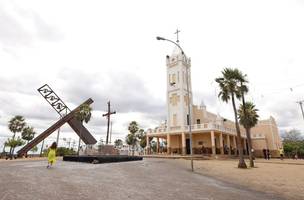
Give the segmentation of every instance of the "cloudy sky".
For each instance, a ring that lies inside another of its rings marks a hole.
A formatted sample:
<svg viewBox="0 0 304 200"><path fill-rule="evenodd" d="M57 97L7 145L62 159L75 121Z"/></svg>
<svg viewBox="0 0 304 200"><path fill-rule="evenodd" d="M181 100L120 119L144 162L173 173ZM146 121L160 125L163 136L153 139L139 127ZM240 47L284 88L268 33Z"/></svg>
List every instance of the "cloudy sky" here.
<svg viewBox="0 0 304 200"><path fill-rule="evenodd" d="M267 118L271 115L275 117L281 131L293 128L304 130L304 125L299 106L296 101L304 99L304 81L303 76L304 56L304 1L297 0L249 1L220 1L216 0L210 1L134 1L116 1L15 1L0 1L0 106L0 141L11 135L7 127L7 121L15 115L23 115L39 134L58 119L58 115L37 92L38 88L47 82L65 102L72 109L90 97L95 101L93 105L93 117L87 126L97 139L105 138L106 128L106 119L102 117L107 107L106 102L110 99L117 114L113 116L113 139L126 137L128 123L133 120L138 121L142 128L152 127L165 120L166 108L166 75L165 56L172 53L173 48L172 44L155 40L158 35L175 40L174 33L177 27L181 30L180 37L181 44L187 54L192 60L192 80L195 105L204 100L208 110L232 119L231 105L220 102L215 95L218 91L214 79L219 76L223 67L236 67L248 75L250 91L246 99L254 101L262 118ZM77 139L76 134L67 126L63 126L61 137ZM55 138L54 133L49 141Z"/></svg>

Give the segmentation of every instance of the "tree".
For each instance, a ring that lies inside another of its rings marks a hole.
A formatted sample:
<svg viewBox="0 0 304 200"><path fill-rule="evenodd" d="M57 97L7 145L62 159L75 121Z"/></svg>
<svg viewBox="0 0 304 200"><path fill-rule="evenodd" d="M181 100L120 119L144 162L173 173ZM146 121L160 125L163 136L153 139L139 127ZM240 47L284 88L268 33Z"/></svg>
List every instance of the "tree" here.
<svg viewBox="0 0 304 200"><path fill-rule="evenodd" d="M284 134L282 134L283 141L300 141L304 139L300 131L296 129L292 129L289 131L285 131Z"/></svg>
<svg viewBox="0 0 304 200"><path fill-rule="evenodd" d="M286 156L290 157L294 157L296 155L300 157L304 157L304 138L300 131L295 129L291 129L293 130L287 131L283 134L282 133L284 151Z"/></svg>
<svg viewBox="0 0 304 200"><path fill-rule="evenodd" d="M82 104L79 108L75 113L75 115L76 119L82 123L83 125L83 122L88 123L90 121L91 117L92 108L91 108L89 104ZM81 128L80 132L78 148L78 150L77 154L79 155L80 146L81 140L82 130Z"/></svg>
<svg viewBox="0 0 304 200"><path fill-rule="evenodd" d="M132 155L134 155L134 147L137 145L138 139L136 134L139 129L138 125L136 121L133 121L129 124L128 129L130 133L126 136L126 143L131 146L132 146Z"/></svg>
<svg viewBox="0 0 304 200"><path fill-rule="evenodd" d="M116 139L114 142L114 146L117 148L121 147L123 145L123 141L120 139Z"/></svg>
<svg viewBox="0 0 304 200"><path fill-rule="evenodd" d="M10 154L11 158L14 153L14 150L16 147L24 145L24 141L19 137L16 138L18 139L12 139L14 138L8 139L7 144L8 147L9 145L12 149L12 153L11 156Z"/></svg>
<svg viewBox="0 0 304 200"><path fill-rule="evenodd" d="M137 138L135 134L129 133L126 138L126 143L132 147L132 155L134 155L134 149L137 143Z"/></svg>
<svg viewBox="0 0 304 200"><path fill-rule="evenodd" d="M147 144L146 138L146 134L143 129L140 129L138 132L137 137L139 141L139 143L141 147L141 148L145 148Z"/></svg>
<svg viewBox="0 0 304 200"><path fill-rule="evenodd" d="M259 117L257 113L258 109L256 109L254 104L251 102L247 102L243 105L244 104L241 104L239 109L238 110L238 115L240 123L241 124L242 124L246 131L246 135L247 135L249 151L250 167L254 167L253 156L251 151L252 147L252 143L251 138L250 129L255 126L258 122L258 119Z"/></svg>
<svg viewBox="0 0 304 200"><path fill-rule="evenodd" d="M3 144L3 151L1 152L5 153L5 149L8 145L8 144L6 140Z"/></svg>
<svg viewBox="0 0 304 200"><path fill-rule="evenodd" d="M14 147L13 147L9 144L14 144L16 133L22 132L22 131L25 126L26 125L25 120L22 116L18 115L14 117L9 121L8 127L9 129L13 134L13 136L11 142L8 142L8 146L10 146L10 154L11 158L14 152Z"/></svg>
<svg viewBox="0 0 304 200"><path fill-rule="evenodd" d="M75 155L76 153L72 148L60 147L59 146L56 150L56 155L60 156L71 155Z"/></svg>
<svg viewBox="0 0 304 200"><path fill-rule="evenodd" d="M23 129L21 134L22 138L23 139L27 141L27 143L33 139L36 133L35 132L33 127L30 127L28 126Z"/></svg>
<svg viewBox="0 0 304 200"><path fill-rule="evenodd" d="M133 121L129 124L128 129L130 132L131 133L135 134L139 129L138 123L135 121Z"/></svg>
<svg viewBox="0 0 304 200"><path fill-rule="evenodd" d="M34 153L38 151L38 147L36 146L35 146L29 151L32 151Z"/></svg>
<svg viewBox="0 0 304 200"><path fill-rule="evenodd" d="M242 77L242 73L237 69L225 68L222 72L222 77L216 78L215 81L219 84L220 90L218 97L223 101L227 103L230 99L231 100L235 118L235 125L237 133L237 145L239 153L239 159L238 168L247 168L244 158L243 152L243 148L241 144L241 134L239 125L238 120L237 111L235 102L235 98L240 99L241 97L241 92L239 84L240 82L240 77Z"/></svg>
<svg viewBox="0 0 304 200"><path fill-rule="evenodd" d="M153 152L157 152L157 143L155 141L151 141L151 148Z"/></svg>

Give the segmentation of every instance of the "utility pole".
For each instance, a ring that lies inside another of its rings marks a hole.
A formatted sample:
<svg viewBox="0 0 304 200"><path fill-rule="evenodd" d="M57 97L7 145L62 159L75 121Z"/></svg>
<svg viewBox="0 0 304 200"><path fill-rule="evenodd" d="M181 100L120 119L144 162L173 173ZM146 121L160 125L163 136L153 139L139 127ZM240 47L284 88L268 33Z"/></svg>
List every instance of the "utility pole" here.
<svg viewBox="0 0 304 200"><path fill-rule="evenodd" d="M304 120L304 115L303 106L304 100L302 100L295 103L298 103L300 106L303 118Z"/></svg>
<svg viewBox="0 0 304 200"><path fill-rule="evenodd" d="M41 148L40 153L40 157L42 157L42 154L44 145L44 141L43 139Z"/></svg>
<svg viewBox="0 0 304 200"><path fill-rule="evenodd" d="M112 131L112 122L111 120L110 129L110 145L111 143Z"/></svg>

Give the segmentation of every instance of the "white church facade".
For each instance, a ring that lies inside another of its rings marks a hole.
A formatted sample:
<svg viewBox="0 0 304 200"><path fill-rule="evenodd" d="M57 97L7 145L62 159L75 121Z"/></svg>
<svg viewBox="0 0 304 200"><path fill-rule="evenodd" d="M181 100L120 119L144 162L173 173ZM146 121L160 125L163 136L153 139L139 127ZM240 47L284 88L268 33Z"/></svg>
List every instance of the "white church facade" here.
<svg viewBox="0 0 304 200"><path fill-rule="evenodd" d="M227 120L220 116L207 111L206 105L202 104L198 106L193 104L193 96L191 84L191 60L187 57L176 47L171 56L166 56L167 76L167 119L165 123L159 125L158 127L147 130L147 140L156 139L156 152L152 152L149 142L147 142L147 153L159 153L172 155L176 154L185 155L190 154L190 144L188 116L188 101L190 104L190 118L192 133L192 146L193 154L220 155L237 155L237 137L234 121ZM269 149L273 157L278 155L278 150L282 145L277 126L274 117L268 119L259 121L256 127L251 130L252 141L256 156L262 156L262 149ZM244 148L244 153L248 154L248 146L245 131L241 126L241 133L242 137L241 142ZM187 89L187 80L189 84ZM189 99L188 93L189 90Z"/></svg>

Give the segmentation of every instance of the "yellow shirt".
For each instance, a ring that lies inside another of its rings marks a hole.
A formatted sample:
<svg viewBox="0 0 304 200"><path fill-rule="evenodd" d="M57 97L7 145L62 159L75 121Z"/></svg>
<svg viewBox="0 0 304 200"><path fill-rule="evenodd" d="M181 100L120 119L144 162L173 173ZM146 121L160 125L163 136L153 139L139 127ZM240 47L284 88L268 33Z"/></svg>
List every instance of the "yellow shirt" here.
<svg viewBox="0 0 304 200"><path fill-rule="evenodd" d="M279 149L279 153L282 154L284 153L283 149Z"/></svg>

